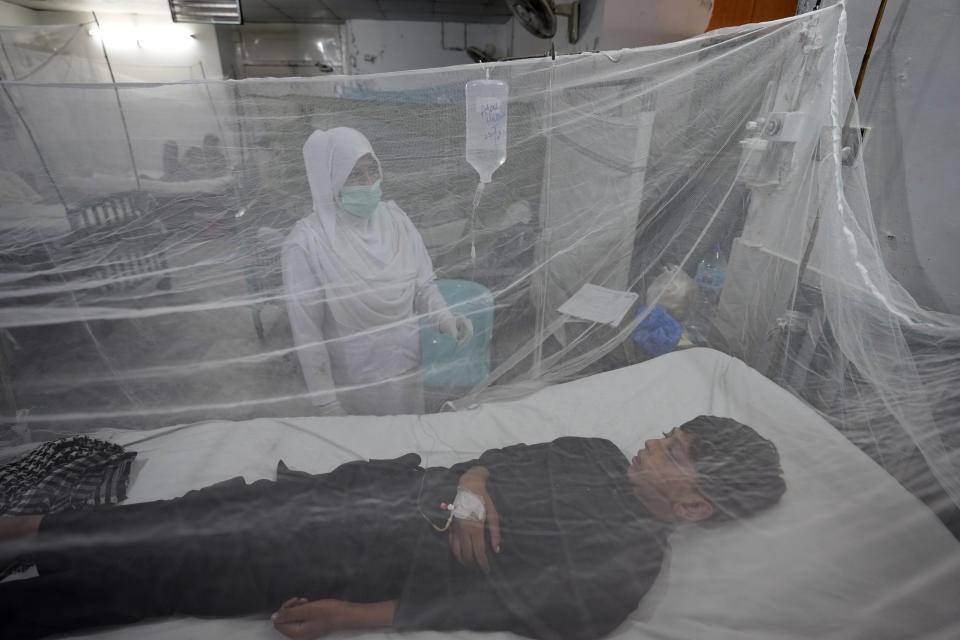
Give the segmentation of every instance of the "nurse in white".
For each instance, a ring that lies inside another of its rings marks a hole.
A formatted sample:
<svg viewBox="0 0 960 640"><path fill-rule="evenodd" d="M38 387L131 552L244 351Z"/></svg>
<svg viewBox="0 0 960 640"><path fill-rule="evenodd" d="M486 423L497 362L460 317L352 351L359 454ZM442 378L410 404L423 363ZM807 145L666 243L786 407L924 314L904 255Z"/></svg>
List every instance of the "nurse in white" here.
<svg viewBox="0 0 960 640"><path fill-rule="evenodd" d="M436 286L432 263L417 229L394 201L381 201L381 166L369 142L358 130L336 127L328 131L314 131L302 149L313 200L313 212L299 221L286 239L283 249L283 272L289 318L303 374L313 403L326 415L359 414L381 415L423 413L423 395L420 378L420 349L418 315L428 314L435 327L463 344L473 336L472 324L465 316L453 316Z"/></svg>

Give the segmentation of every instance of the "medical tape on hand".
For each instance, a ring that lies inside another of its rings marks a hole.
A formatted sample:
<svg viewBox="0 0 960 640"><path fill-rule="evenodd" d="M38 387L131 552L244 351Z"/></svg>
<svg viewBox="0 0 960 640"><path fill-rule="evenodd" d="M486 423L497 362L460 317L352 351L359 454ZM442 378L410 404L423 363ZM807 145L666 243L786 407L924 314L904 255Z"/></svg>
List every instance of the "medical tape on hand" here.
<svg viewBox="0 0 960 640"><path fill-rule="evenodd" d="M482 497L471 491L463 487L459 487L453 504L453 518L480 521L484 521L486 516L484 501Z"/></svg>

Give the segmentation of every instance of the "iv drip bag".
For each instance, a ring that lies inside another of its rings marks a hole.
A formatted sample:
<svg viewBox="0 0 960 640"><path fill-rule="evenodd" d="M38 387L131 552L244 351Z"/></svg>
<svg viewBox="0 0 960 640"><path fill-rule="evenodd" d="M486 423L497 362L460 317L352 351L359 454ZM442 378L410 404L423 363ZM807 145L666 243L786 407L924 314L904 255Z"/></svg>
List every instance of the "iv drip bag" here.
<svg viewBox="0 0 960 640"><path fill-rule="evenodd" d="M472 80L466 86L466 158L479 174L481 183L490 183L493 174L506 160L506 149L508 94L508 86L506 82L497 80Z"/></svg>

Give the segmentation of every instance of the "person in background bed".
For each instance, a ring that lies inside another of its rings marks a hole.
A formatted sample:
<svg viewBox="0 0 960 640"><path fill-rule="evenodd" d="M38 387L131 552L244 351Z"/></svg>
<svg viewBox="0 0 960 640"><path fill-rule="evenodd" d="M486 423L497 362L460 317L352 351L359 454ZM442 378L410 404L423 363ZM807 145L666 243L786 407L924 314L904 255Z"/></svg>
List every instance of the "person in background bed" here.
<svg viewBox="0 0 960 640"><path fill-rule="evenodd" d="M209 178L213 178L225 176L228 171L228 163L223 151L223 146L219 137L213 134L206 134L203 139L202 153L204 166L204 177Z"/></svg>
<svg viewBox="0 0 960 640"><path fill-rule="evenodd" d="M591 640L613 631L631 614L659 574L669 532L681 521L701 523L744 518L776 504L786 489L775 446L748 427L730 419L702 415L651 441L629 461L612 442L598 438L564 437L549 443L491 449L475 459L445 468L420 468L418 456L347 463L330 473L314 475L290 471L280 463L277 482L262 480L249 485L239 478L167 501L119 506L39 517L0 518L0 538L26 540L36 557L40 577L0 584L0 622L7 638L31 638L86 627L128 623L168 615L233 616L276 610L270 618L277 630L292 639L316 638L334 630L386 627L398 629L508 631L540 639Z"/></svg>
<svg viewBox="0 0 960 640"><path fill-rule="evenodd" d="M175 181L189 181L202 179L206 177L206 165L202 147L192 146L187 148L178 164L175 175Z"/></svg>
<svg viewBox="0 0 960 640"><path fill-rule="evenodd" d="M167 181L175 181L179 179L180 164L179 151L179 146L177 142L173 140L166 140L163 145L162 157L163 175L160 180Z"/></svg>
<svg viewBox="0 0 960 640"><path fill-rule="evenodd" d="M220 138L213 134L206 134L203 139L202 147L191 146L186 151L183 158L178 158L179 146L176 141L168 140L164 142L162 157L164 173L160 180L169 181L188 181L226 176L229 167Z"/></svg>

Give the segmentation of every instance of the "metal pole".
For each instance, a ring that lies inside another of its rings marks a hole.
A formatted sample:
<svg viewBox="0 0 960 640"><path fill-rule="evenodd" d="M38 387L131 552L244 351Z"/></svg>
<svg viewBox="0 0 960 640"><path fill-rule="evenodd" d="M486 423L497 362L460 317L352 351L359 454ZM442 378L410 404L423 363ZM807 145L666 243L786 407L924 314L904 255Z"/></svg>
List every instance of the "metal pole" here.
<svg viewBox="0 0 960 640"><path fill-rule="evenodd" d="M37 154L43 169L53 187L58 199L66 211L68 208L65 198L56 183L30 127L25 120L20 110L15 103L5 83L1 83L5 95L13 107L31 142Z"/></svg>
<svg viewBox="0 0 960 640"><path fill-rule="evenodd" d="M133 149L119 91L102 35L102 31L100 31L101 36L100 39L101 45L110 76L114 89L127 144L136 183L137 191L141 191L141 186L139 174L137 168ZM91 12L98 29L101 29L100 24L95 12Z"/></svg>
<svg viewBox="0 0 960 640"><path fill-rule="evenodd" d="M858 99L868 64L887 2L887 0L881 0L863 58L861 62L860 68L854 90L855 98Z"/></svg>
<svg viewBox="0 0 960 640"><path fill-rule="evenodd" d="M29 139L37 154L43 169L53 187L58 199L66 211L68 208L64 197L55 181L29 125L27 123L23 115L13 99L6 84L2 82L2 78L0 78L4 93L13 108L25 130ZM0 38L0 48L8 62L12 73L13 69L7 52L2 40Z"/></svg>
<svg viewBox="0 0 960 640"><path fill-rule="evenodd" d="M540 243L546 245L546 250L542 253L545 263L539 271L540 289L535 309L535 347L531 369L531 378L538 378L542 375L543 345L548 336L546 332L546 321L548 296L547 289L550 285L550 278L548 262L551 249L550 209L552 139L554 135L554 113L553 92L556 63L554 55L549 69L547 94L548 100L548 131L545 138L544 183L542 194L540 228ZM551 55L556 50L551 45ZM535 285L535 280L530 283Z"/></svg>

